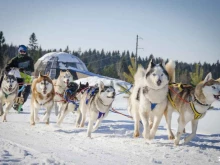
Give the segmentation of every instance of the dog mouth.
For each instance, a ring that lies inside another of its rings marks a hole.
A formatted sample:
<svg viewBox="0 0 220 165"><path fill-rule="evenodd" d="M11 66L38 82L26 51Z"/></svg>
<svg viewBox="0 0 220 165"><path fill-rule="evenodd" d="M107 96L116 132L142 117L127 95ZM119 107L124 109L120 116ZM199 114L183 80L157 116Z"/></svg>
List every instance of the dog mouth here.
<svg viewBox="0 0 220 165"><path fill-rule="evenodd" d="M216 100L220 100L220 95L213 95Z"/></svg>
<svg viewBox="0 0 220 165"><path fill-rule="evenodd" d="M9 93L12 89L11 86L10 88L8 88Z"/></svg>
<svg viewBox="0 0 220 165"><path fill-rule="evenodd" d="M46 94L48 92L45 90L43 90L43 94Z"/></svg>

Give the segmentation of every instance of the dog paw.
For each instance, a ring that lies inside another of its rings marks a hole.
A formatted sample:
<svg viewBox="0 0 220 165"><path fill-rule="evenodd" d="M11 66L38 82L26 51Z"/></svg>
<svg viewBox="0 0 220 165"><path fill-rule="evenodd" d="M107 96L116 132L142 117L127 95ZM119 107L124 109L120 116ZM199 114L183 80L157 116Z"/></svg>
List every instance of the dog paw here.
<svg viewBox="0 0 220 165"><path fill-rule="evenodd" d="M36 117L35 120L36 123L39 123L40 120L39 117Z"/></svg>
<svg viewBox="0 0 220 165"><path fill-rule="evenodd" d="M134 132L133 136L134 138L139 137L139 132Z"/></svg>
<svg viewBox="0 0 220 165"><path fill-rule="evenodd" d="M6 118L5 120L4 118L3 122L7 122Z"/></svg>
<svg viewBox="0 0 220 165"><path fill-rule="evenodd" d="M30 125L33 126L35 125L35 122L31 122Z"/></svg>
<svg viewBox="0 0 220 165"><path fill-rule="evenodd" d="M179 145L179 141L175 139L174 142L174 146L178 146Z"/></svg>
<svg viewBox="0 0 220 165"><path fill-rule="evenodd" d="M175 139L175 136L172 134L168 136L168 139L171 140Z"/></svg>
<svg viewBox="0 0 220 165"><path fill-rule="evenodd" d="M49 125L49 121L47 121L46 124Z"/></svg>

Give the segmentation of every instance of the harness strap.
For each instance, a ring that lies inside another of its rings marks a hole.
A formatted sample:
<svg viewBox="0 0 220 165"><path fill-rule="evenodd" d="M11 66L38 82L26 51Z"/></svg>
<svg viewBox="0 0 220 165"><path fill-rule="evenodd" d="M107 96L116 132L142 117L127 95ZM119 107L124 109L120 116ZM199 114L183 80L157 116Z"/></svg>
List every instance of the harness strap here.
<svg viewBox="0 0 220 165"><path fill-rule="evenodd" d="M203 115L204 114L200 113L197 111L196 110L194 105L193 102L190 102L190 105L192 110L194 114L194 119L200 119Z"/></svg>
<svg viewBox="0 0 220 165"><path fill-rule="evenodd" d="M96 119L98 119L105 116L105 113L103 113L99 111L98 118Z"/></svg>
<svg viewBox="0 0 220 165"><path fill-rule="evenodd" d="M158 103L151 103L151 111L153 111L157 104Z"/></svg>
<svg viewBox="0 0 220 165"><path fill-rule="evenodd" d="M171 95L169 91L167 96L168 98L168 99L175 110L176 108L177 112L178 110L172 98L171 99Z"/></svg>

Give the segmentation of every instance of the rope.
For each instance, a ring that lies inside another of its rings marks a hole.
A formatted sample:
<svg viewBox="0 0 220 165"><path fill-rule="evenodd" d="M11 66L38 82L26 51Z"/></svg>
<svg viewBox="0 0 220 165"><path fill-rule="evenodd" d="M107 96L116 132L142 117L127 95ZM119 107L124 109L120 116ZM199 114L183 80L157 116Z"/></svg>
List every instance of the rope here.
<svg viewBox="0 0 220 165"><path fill-rule="evenodd" d="M113 108L109 110L114 113L120 114L131 119L133 119L131 116L121 113L117 111Z"/></svg>
<svg viewBox="0 0 220 165"><path fill-rule="evenodd" d="M179 99L186 103L190 104L190 102L186 100L179 96L180 95L176 92L169 86L169 88L172 92L176 94Z"/></svg>

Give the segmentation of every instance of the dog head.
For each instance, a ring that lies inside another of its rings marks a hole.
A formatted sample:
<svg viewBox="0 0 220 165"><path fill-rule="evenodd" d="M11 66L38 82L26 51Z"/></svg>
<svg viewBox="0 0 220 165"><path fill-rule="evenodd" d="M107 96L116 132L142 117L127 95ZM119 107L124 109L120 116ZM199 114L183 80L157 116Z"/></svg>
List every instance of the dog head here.
<svg viewBox="0 0 220 165"><path fill-rule="evenodd" d="M99 85L99 93L98 93L100 98L103 102L103 104L108 105L110 105L113 101L115 97L115 91L113 81L110 82L112 83L108 86L105 86L103 82L101 81Z"/></svg>
<svg viewBox="0 0 220 165"><path fill-rule="evenodd" d="M54 89L52 81L48 76L49 75L43 75L39 74L39 76L36 80L36 88L37 92L41 93L42 95L46 95L50 93L54 93Z"/></svg>
<svg viewBox="0 0 220 165"><path fill-rule="evenodd" d="M85 90L88 86L89 88L89 83L88 82L85 84L81 84L81 83L80 81L79 87L77 91L78 92L84 93L84 88Z"/></svg>
<svg viewBox="0 0 220 165"><path fill-rule="evenodd" d="M73 77L71 73L70 74L69 70L65 70L67 71L60 71L59 80L63 82L66 86L70 83L68 82L72 82L73 81Z"/></svg>
<svg viewBox="0 0 220 165"><path fill-rule="evenodd" d="M215 100L220 101L220 79L216 80L212 79L212 74L210 73L208 73L204 80L199 83L196 87L195 92L195 94L198 100L199 100L203 103L212 104Z"/></svg>
<svg viewBox="0 0 220 165"><path fill-rule="evenodd" d="M2 88L6 89L9 93L10 92L17 86L17 80L15 76L13 75L9 75L7 71L6 73L5 71L3 80L2 84Z"/></svg>
<svg viewBox="0 0 220 165"><path fill-rule="evenodd" d="M156 64L151 60L146 71L144 75L144 85L145 85L153 89L160 89L162 88L169 83L169 77L167 71L165 70L165 66L164 62L162 62L158 64Z"/></svg>

